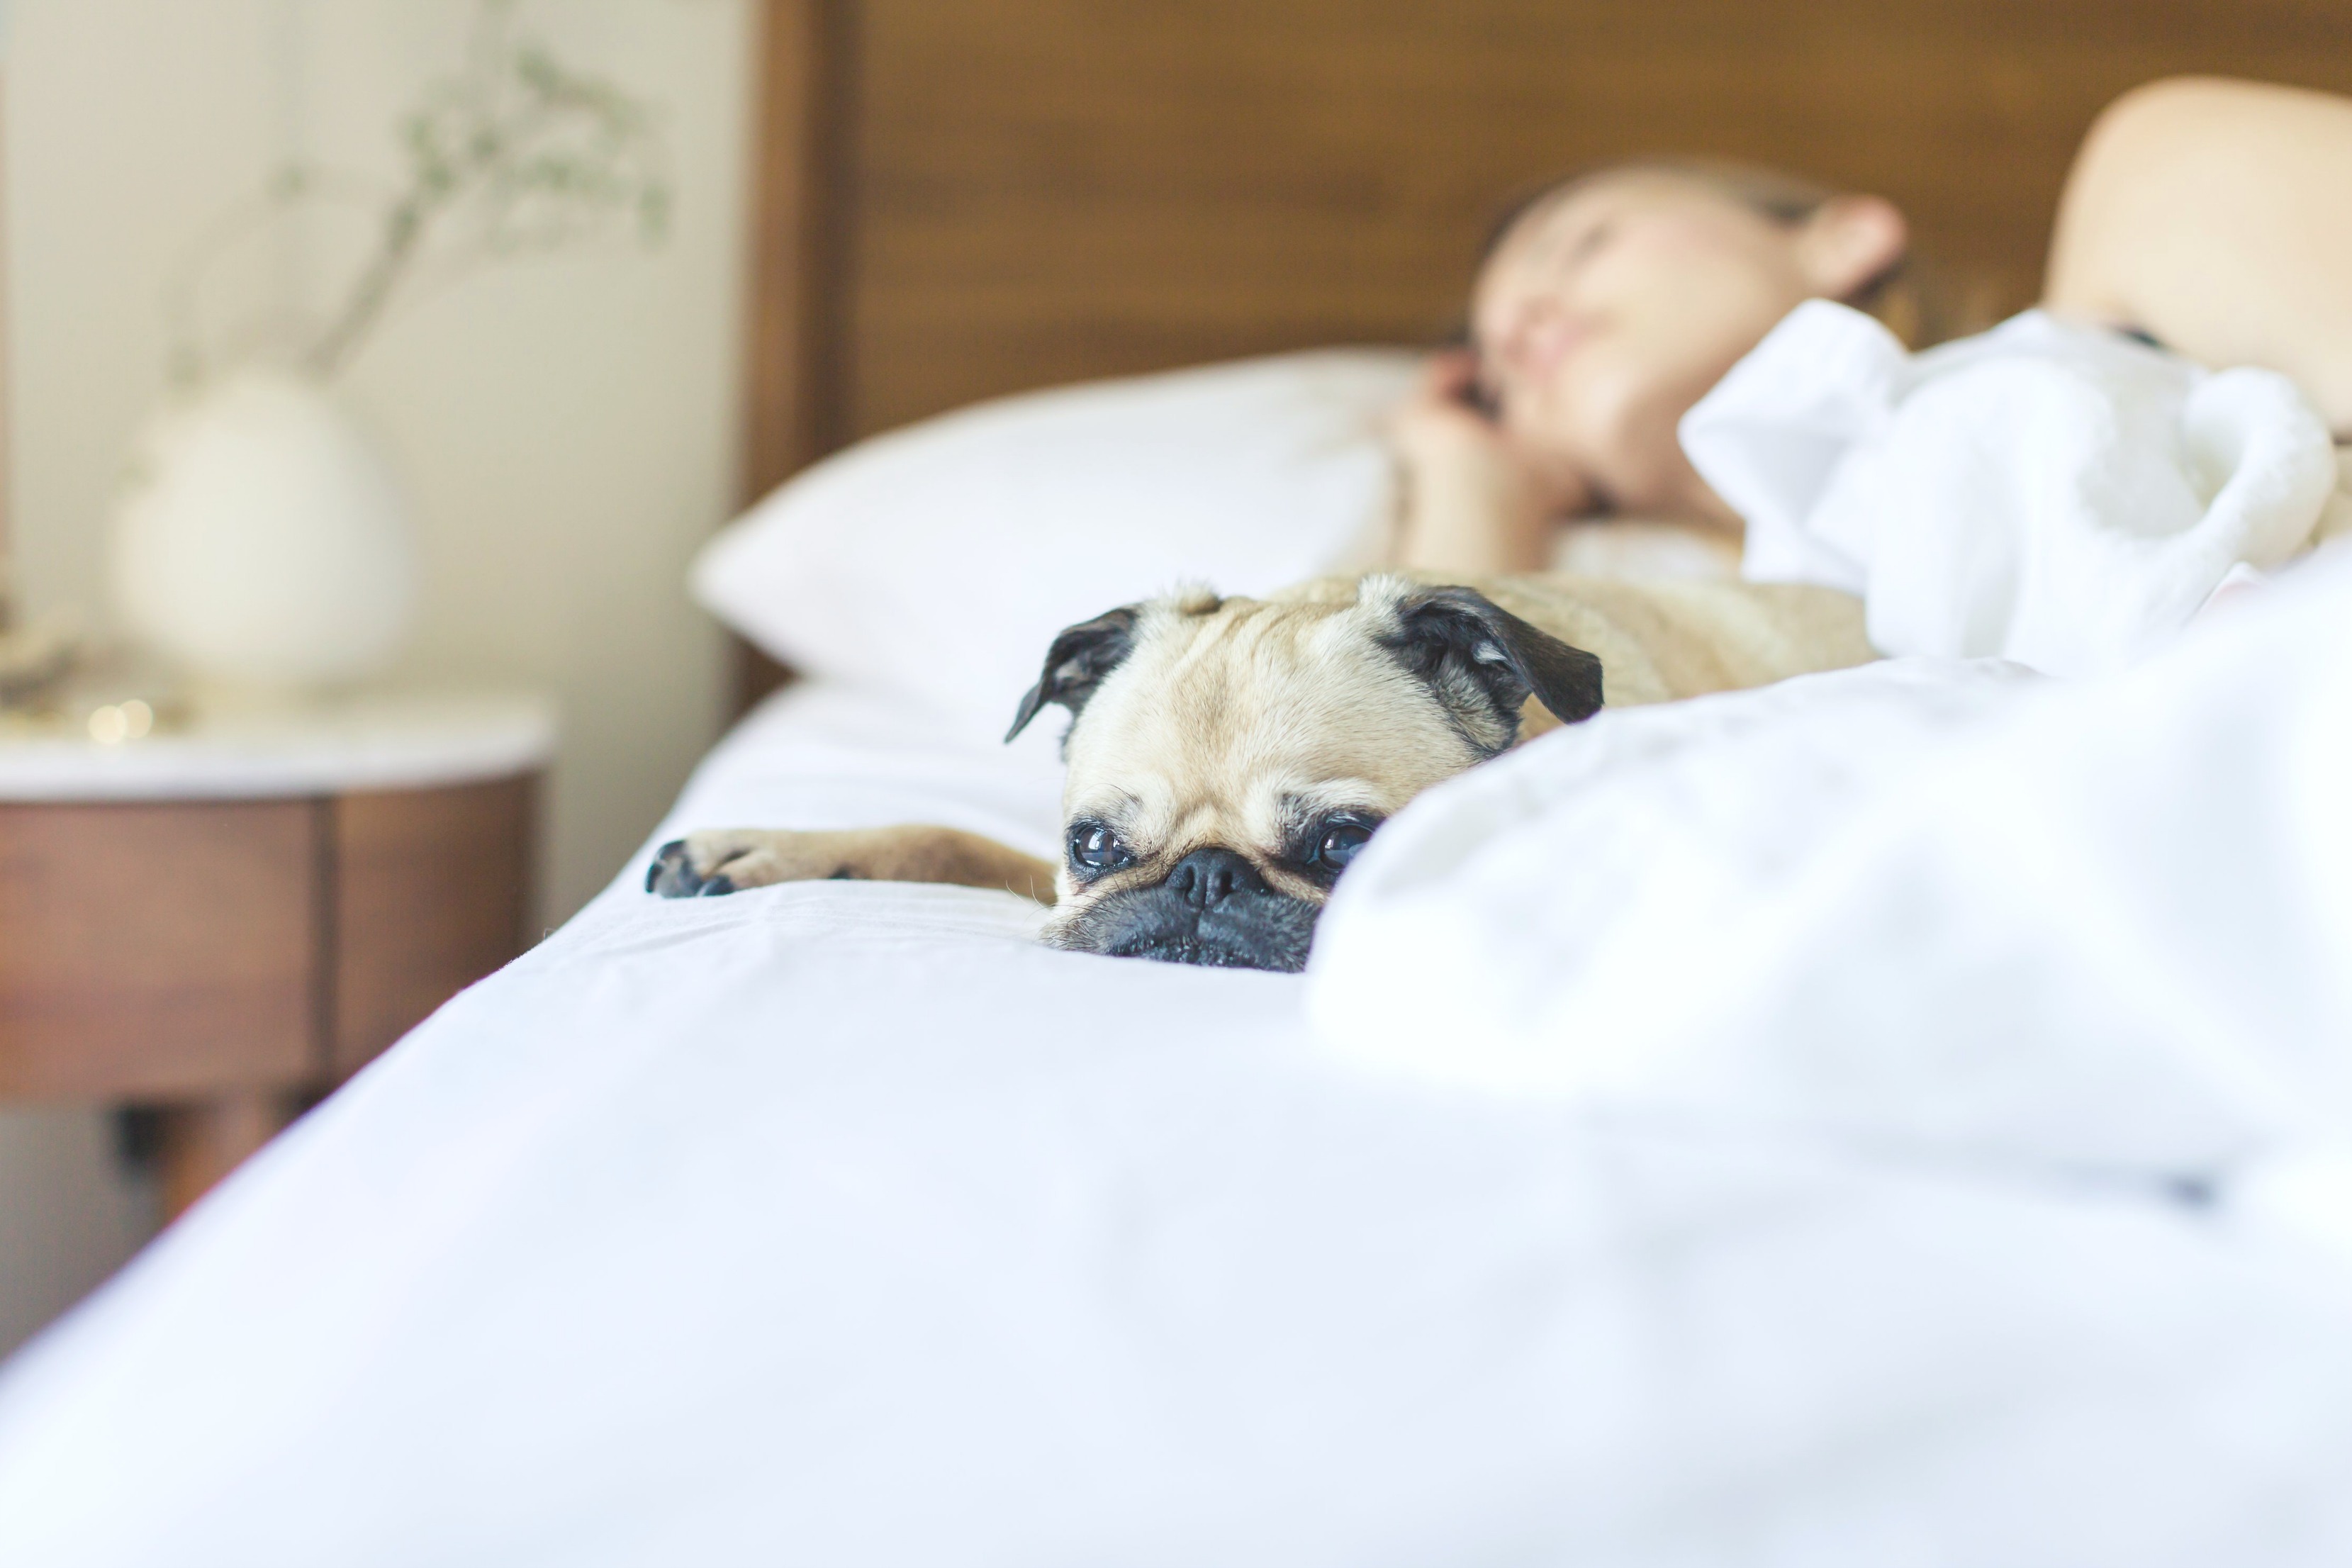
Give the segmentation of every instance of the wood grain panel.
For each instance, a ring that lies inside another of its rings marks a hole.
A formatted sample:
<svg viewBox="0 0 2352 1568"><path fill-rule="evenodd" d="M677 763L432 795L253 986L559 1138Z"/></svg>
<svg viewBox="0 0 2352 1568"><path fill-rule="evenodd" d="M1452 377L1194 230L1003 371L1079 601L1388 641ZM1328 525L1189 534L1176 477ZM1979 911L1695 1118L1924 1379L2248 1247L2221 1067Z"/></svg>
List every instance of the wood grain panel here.
<svg viewBox="0 0 2352 1568"><path fill-rule="evenodd" d="M753 173L751 275L758 280L745 311L747 422L743 484L746 499L759 496L838 443L841 436L841 336L849 281L845 269L847 221L855 209L847 163L856 68L850 0L772 0L763 10Z"/></svg>
<svg viewBox="0 0 2352 1568"><path fill-rule="evenodd" d="M317 949L313 909L318 802L0 805L0 1095L164 1098L231 1087L292 1084L311 1075Z"/></svg>
<svg viewBox="0 0 2352 1568"><path fill-rule="evenodd" d="M345 795L332 803L334 860L331 927L335 957L331 984L332 1027L326 1049L325 1077L337 1082L364 1065L459 990L506 963L526 946L535 778L517 778L452 788Z"/></svg>
<svg viewBox="0 0 2352 1568"><path fill-rule="evenodd" d="M846 193L816 218L852 239L832 298L847 331L843 365L814 394L845 401L840 434L861 435L982 396L1055 382L1324 342L1427 340L1454 322L1480 237L1508 195L1566 169L1642 153L1681 152L1751 158L1895 197L1913 216L1920 245L2001 310L2036 298L2055 197L2073 151L2097 108L2137 82L2183 70L2219 71L2352 91L2352 5L2338 0L1190 0L1183 5L1101 5L1098 0L867 0L836 79L854 79Z"/></svg>
<svg viewBox="0 0 2352 1568"><path fill-rule="evenodd" d="M849 160L856 74L853 0L768 0L761 16L759 90L752 157L751 289L745 310L745 418L740 495L747 505L844 441L846 426L845 334L852 281L846 266L849 228L856 204ZM733 689L739 711L792 679L793 672L740 639L733 647Z"/></svg>
<svg viewBox="0 0 2352 1568"><path fill-rule="evenodd" d="M200 1100L160 1108L156 1150L157 1202L163 1219L170 1223L264 1145L294 1118L297 1096L285 1091L264 1089L226 1091Z"/></svg>

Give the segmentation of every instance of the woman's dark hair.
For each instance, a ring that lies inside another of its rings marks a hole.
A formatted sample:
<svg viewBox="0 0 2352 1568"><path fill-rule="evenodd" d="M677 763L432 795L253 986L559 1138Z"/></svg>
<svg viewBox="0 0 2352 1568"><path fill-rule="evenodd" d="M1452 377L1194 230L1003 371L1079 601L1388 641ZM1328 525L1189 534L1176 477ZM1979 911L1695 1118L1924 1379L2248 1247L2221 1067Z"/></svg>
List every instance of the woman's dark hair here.
<svg viewBox="0 0 2352 1568"><path fill-rule="evenodd" d="M1652 174L1696 184L1747 207L1773 223L1792 227L1805 222L1840 193L1811 181L1773 169L1730 161L1678 157L1651 157L1601 165L1547 184L1509 203L1490 230L1478 257L1481 269L1522 222L1604 179ZM1874 315L1915 351L1982 328L1990 322L1977 321L1941 279L1937 268L1908 249L1906 254L1841 301Z"/></svg>

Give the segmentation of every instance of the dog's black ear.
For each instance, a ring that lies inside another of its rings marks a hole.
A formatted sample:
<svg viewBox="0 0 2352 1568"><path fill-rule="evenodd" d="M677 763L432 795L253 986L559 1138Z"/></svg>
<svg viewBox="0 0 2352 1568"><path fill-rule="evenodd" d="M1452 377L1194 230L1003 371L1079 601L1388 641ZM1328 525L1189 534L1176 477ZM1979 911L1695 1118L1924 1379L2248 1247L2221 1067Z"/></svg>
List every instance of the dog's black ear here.
<svg viewBox="0 0 2352 1568"><path fill-rule="evenodd" d="M1509 747L1517 738L1522 705L1531 694L1563 722L1580 722L1600 710L1604 702L1601 661L1505 610L1474 589L1455 586L1410 588L1395 603L1400 628L1381 641L1412 673L1428 683L1473 742L1492 756Z"/></svg>
<svg viewBox="0 0 2352 1568"><path fill-rule="evenodd" d="M1023 698L1004 741L1008 743L1019 735L1045 705L1057 702L1076 717L1102 681L1131 652L1140 606L1128 605L1058 633L1048 651L1040 679Z"/></svg>

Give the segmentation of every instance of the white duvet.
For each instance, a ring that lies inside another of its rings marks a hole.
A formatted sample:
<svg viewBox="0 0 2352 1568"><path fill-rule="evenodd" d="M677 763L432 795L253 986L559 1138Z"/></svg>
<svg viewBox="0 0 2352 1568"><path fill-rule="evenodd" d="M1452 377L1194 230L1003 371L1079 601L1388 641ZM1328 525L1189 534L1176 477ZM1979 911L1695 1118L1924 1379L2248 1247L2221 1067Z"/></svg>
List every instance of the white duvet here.
<svg viewBox="0 0 2352 1568"><path fill-rule="evenodd" d="M1814 300L1795 309L1681 421L1680 440L1695 467L1747 522L1743 574L1753 580L1820 583L1864 597L1872 645L1890 655L2011 658L2048 674L2073 677L2121 670L2168 643L2225 584L2275 569L2320 539L2352 531L2352 452L2340 462L2322 416L2284 375L2246 365L2214 372L2107 330L2028 310L1990 331L1913 354L1883 325L1846 305Z"/></svg>
<svg viewBox="0 0 2352 1568"><path fill-rule="evenodd" d="M2315 566L2127 681L2057 692L1987 666L1899 666L1568 730L1417 803L1352 870L1307 977L1196 970L1045 951L1020 900L966 889L823 883L673 903L637 892L641 865L536 951L457 1000L244 1171L0 1380L0 1564L1487 1564L2231 1568L2352 1563L2352 1095L2347 1095L2352 917L2352 576ZM1056 828L1050 741L1002 752L940 740L869 701L819 689L773 705L711 758L667 826L944 820L1048 848Z"/></svg>

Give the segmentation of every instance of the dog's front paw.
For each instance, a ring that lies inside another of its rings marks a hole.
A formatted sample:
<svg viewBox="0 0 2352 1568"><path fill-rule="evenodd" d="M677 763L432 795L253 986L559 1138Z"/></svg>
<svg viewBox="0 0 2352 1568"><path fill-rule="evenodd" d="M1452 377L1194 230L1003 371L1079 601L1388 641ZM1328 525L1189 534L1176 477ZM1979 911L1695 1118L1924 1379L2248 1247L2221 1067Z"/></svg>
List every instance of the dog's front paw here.
<svg viewBox="0 0 2352 1568"><path fill-rule="evenodd" d="M698 866L689 839L680 838L662 846L647 868L646 890L667 899L719 895L735 891L735 883L723 874L709 873Z"/></svg>
<svg viewBox="0 0 2352 1568"><path fill-rule="evenodd" d="M649 867L646 884L647 891L667 898L720 896L780 878L760 875L764 834L734 830L699 831L663 846Z"/></svg>
<svg viewBox="0 0 2352 1568"><path fill-rule="evenodd" d="M710 897L781 882L857 876L856 867L846 864L838 841L847 835L776 830L704 830L663 846L649 867L646 883L647 891L667 898Z"/></svg>

